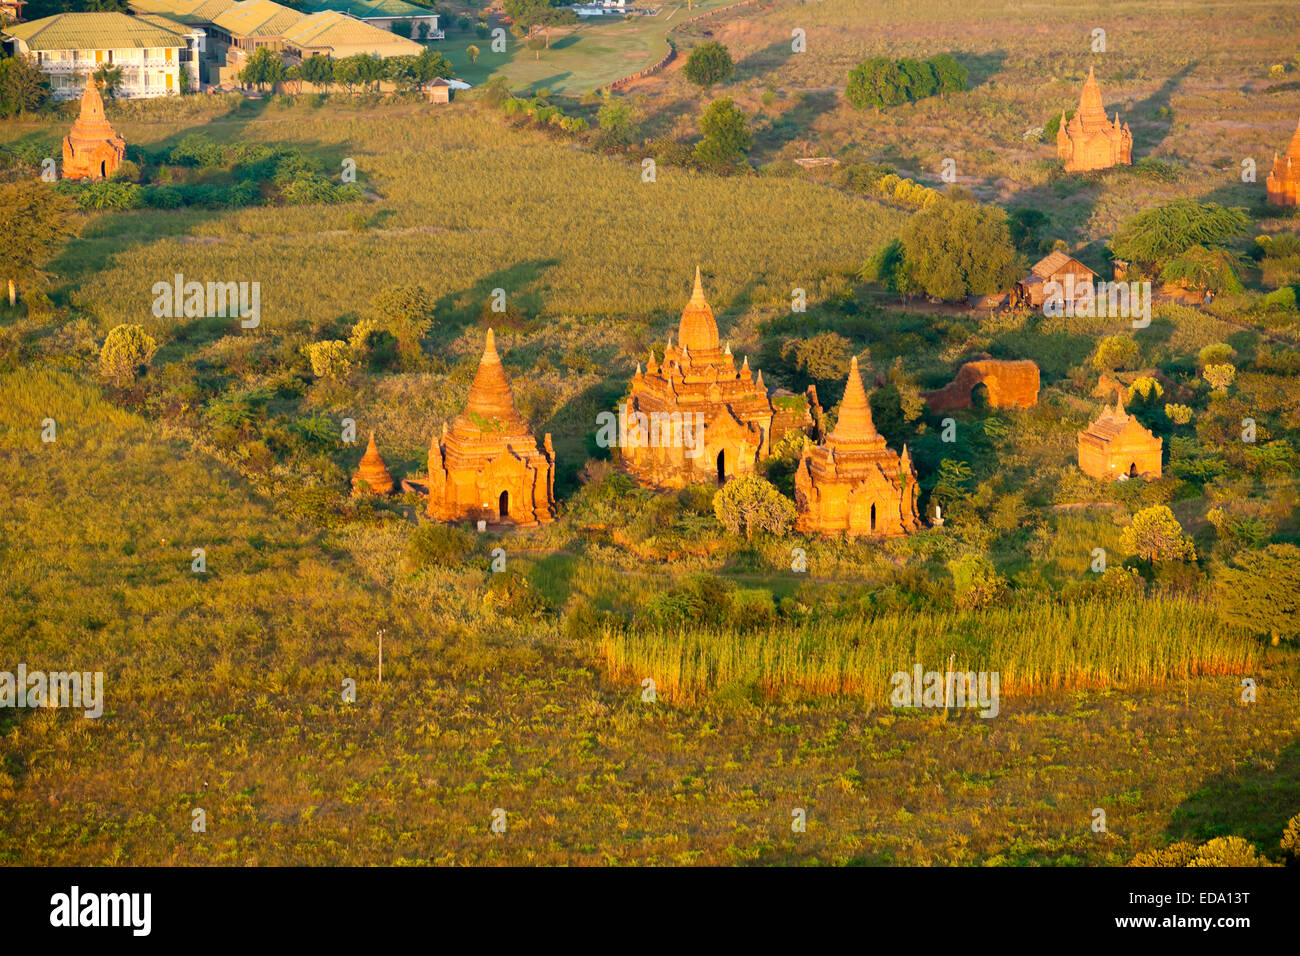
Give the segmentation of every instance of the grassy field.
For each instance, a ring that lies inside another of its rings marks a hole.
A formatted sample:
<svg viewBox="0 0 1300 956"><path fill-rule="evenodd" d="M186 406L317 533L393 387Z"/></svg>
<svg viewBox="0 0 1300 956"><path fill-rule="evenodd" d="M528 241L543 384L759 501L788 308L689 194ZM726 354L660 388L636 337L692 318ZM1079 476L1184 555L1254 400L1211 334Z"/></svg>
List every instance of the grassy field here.
<svg viewBox="0 0 1300 956"><path fill-rule="evenodd" d="M287 519L223 466L110 405L66 373L27 370L0 378L0 487L10 505L3 518L1 639L7 656L36 668L101 667L106 673L106 715L96 722L65 711L4 711L0 734L0 861L31 864L626 863L876 863L951 864L1115 863L1172 838L1239 834L1272 847L1299 795L1295 655L1264 654L1252 667L1262 686L1258 704L1239 704L1236 677L1189 678L1164 691L1084 691L1005 700L999 720L879 710L868 714L853 700L766 701L734 686L694 707L641 703L638 684L604 680L593 665L594 636L569 639L550 617L520 621L485 606L487 562L411 575L400 568L401 531L359 528L333 539ZM40 443L38 421L48 415L62 423L57 443ZM377 684L375 629L386 627L384 684ZM190 550L208 547L208 575L190 573ZM1106 807L1110 833L1091 833L1091 810ZM808 832L790 833L794 808L808 810ZM358 703L340 703L342 681L357 680ZM491 813L507 810L508 833L491 833ZM207 833L190 831L192 809L207 811Z"/></svg>

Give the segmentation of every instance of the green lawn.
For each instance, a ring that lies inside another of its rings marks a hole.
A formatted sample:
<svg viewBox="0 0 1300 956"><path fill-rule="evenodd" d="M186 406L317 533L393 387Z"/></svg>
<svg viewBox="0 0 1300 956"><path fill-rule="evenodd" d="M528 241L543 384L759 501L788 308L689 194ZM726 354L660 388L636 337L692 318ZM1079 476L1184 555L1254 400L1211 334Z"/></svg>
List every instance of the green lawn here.
<svg viewBox="0 0 1300 956"><path fill-rule="evenodd" d="M684 3L664 3L657 16L602 18L585 21L568 31L554 31L551 46L537 56L511 35L504 53L491 52L491 38L480 39L471 32L450 31L446 40L434 46L455 65L458 77L476 86L499 74L505 76L515 91L542 88L574 95L593 90L650 66L667 52L666 34L679 23L699 11L727 5L735 0L699 0L689 14ZM482 51L476 62L471 63L465 51L472 44Z"/></svg>

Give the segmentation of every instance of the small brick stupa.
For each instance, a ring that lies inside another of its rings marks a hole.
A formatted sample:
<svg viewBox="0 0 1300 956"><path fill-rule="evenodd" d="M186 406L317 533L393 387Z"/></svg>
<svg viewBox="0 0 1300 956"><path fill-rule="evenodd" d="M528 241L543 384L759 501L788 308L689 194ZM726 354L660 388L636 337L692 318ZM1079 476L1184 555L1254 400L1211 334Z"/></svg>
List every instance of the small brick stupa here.
<svg viewBox="0 0 1300 956"><path fill-rule="evenodd" d="M1129 477L1159 478L1161 474L1162 440L1140 424L1134 416L1126 413L1120 396L1117 392L1115 407L1104 406L1102 414L1083 431L1078 432L1078 459L1081 470L1092 477L1105 480Z"/></svg>
<svg viewBox="0 0 1300 956"><path fill-rule="evenodd" d="M798 530L807 533L894 536L918 530L921 526L917 510L917 475L905 445L901 455L890 450L875 429L868 400L854 357L835 428L821 445L806 444L795 477Z"/></svg>
<svg viewBox="0 0 1300 956"><path fill-rule="evenodd" d="M367 492L381 495L388 495L394 490L394 481L377 447L374 432L371 430L367 448L352 479L353 495L359 495Z"/></svg>
<svg viewBox="0 0 1300 956"><path fill-rule="evenodd" d="M434 519L448 521L468 520L529 526L555 519L554 478L555 457L550 434L546 434L540 451L526 421L517 413L511 387L496 349L494 333L489 328L482 358L470 389L466 409L449 428L444 421L441 438L430 444L427 514Z"/></svg>
<svg viewBox="0 0 1300 956"><path fill-rule="evenodd" d="M1133 138L1127 123L1121 124L1117 112L1113 123L1107 119L1099 86L1091 67L1083 88L1079 109L1067 123L1063 110L1057 137L1058 157L1064 161L1067 173L1105 169L1116 165L1131 165Z"/></svg>
<svg viewBox="0 0 1300 956"><path fill-rule="evenodd" d="M1276 206L1293 206L1300 205L1300 122L1285 154L1280 157L1275 153L1272 171L1266 182L1268 204Z"/></svg>
<svg viewBox="0 0 1300 956"><path fill-rule="evenodd" d="M736 475L754 472L757 461L768 453L774 410L760 372L751 372L747 357L738 370L729 347L720 348L717 323L705 297L698 266L693 291L679 322L677 347L669 341L661 364L651 351L645 372L638 365L627 400L620 405L620 430L626 437L621 452L622 464L644 485L678 489L692 482L722 482ZM702 436L696 432L698 422L703 421Z"/></svg>
<svg viewBox="0 0 1300 956"><path fill-rule="evenodd" d="M63 179L81 179L100 180L109 178L125 159L125 142L107 121L102 99L93 79L89 77L81 101L81 111L69 135L63 139L63 154L62 175Z"/></svg>

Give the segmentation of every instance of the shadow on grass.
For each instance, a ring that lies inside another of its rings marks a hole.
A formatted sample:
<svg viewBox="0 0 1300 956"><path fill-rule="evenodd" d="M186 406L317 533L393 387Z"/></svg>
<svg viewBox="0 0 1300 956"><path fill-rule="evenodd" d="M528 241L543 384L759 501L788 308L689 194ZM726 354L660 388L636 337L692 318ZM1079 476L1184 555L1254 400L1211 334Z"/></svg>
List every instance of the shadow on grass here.
<svg viewBox="0 0 1300 956"><path fill-rule="evenodd" d="M1218 837L1239 836L1251 842L1263 853L1276 857L1283 832L1289 819L1300 811L1300 741L1295 741L1271 759L1255 759L1239 769L1210 778L1175 810L1166 832L1171 839L1204 842Z"/></svg>

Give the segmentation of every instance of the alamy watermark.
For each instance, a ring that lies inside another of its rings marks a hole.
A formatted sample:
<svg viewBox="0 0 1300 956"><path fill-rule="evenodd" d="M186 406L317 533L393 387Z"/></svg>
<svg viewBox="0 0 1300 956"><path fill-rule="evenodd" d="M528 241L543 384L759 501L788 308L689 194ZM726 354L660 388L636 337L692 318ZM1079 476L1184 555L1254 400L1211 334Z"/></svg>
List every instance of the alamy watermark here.
<svg viewBox="0 0 1300 956"><path fill-rule="evenodd" d="M1051 280L1043 284L1044 301L1042 307L1044 315L1050 318L1061 317L1101 318L1110 317L1131 318L1134 329L1149 327L1151 320L1151 284L1148 280L1139 282L1077 281L1072 274L1066 274L1064 281Z"/></svg>
<svg viewBox="0 0 1300 956"><path fill-rule="evenodd" d="M892 679L894 687L890 697L892 707L921 707L932 708L979 707L981 718L995 718L999 712L1000 672L987 672L923 671L922 664L916 663L912 672L896 672Z"/></svg>
<svg viewBox="0 0 1300 956"><path fill-rule="evenodd" d="M201 282L195 281L186 282L182 274L176 273L171 282L163 280L154 284L151 291L154 297L152 308L153 315L158 318L182 318L240 317L241 328L250 329L260 326L260 282L254 281Z"/></svg>
<svg viewBox="0 0 1300 956"><path fill-rule="evenodd" d="M618 447L623 448L651 447L684 448L686 458L698 458L704 451L705 416L698 412L652 412L630 411L626 403L620 405L618 414L606 410L597 415L597 445L602 448Z"/></svg>
<svg viewBox="0 0 1300 956"><path fill-rule="evenodd" d="M84 709L84 716L89 719L99 718L103 712L103 672L54 672L28 671L25 663L19 663L16 672L0 672L0 707L13 708L63 708Z"/></svg>

